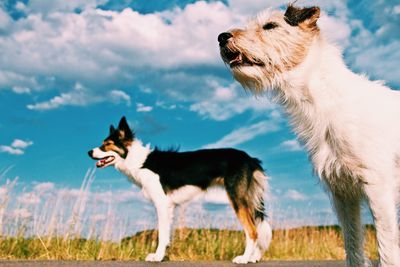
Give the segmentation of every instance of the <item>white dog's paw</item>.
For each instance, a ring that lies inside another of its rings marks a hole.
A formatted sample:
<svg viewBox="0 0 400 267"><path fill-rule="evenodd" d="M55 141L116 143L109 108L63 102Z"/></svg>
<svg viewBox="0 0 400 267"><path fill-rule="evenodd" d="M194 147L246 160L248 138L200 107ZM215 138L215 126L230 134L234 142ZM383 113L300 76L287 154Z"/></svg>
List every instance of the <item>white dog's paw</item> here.
<svg viewBox="0 0 400 267"><path fill-rule="evenodd" d="M238 256L233 259L232 262L236 264L247 264L249 262L249 258L245 256L241 255L242 256Z"/></svg>
<svg viewBox="0 0 400 267"><path fill-rule="evenodd" d="M256 249L251 256L249 260L249 262L254 263L259 262L262 257L260 249Z"/></svg>
<svg viewBox="0 0 400 267"><path fill-rule="evenodd" d="M155 253L151 253L147 255L145 261L152 262L161 262L163 258L163 256L161 255L159 255Z"/></svg>

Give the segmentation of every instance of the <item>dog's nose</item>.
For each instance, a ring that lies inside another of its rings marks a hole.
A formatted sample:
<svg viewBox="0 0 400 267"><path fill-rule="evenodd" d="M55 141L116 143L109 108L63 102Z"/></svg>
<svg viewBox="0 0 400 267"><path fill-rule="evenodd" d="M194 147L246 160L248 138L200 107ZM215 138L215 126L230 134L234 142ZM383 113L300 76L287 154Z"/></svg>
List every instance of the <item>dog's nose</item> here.
<svg viewBox="0 0 400 267"><path fill-rule="evenodd" d="M224 32L218 35L218 40L219 44L221 47L225 46L230 38L234 36L230 33L228 32Z"/></svg>
<svg viewBox="0 0 400 267"><path fill-rule="evenodd" d="M93 150L92 150L88 151L89 158L90 157L94 156L93 155Z"/></svg>

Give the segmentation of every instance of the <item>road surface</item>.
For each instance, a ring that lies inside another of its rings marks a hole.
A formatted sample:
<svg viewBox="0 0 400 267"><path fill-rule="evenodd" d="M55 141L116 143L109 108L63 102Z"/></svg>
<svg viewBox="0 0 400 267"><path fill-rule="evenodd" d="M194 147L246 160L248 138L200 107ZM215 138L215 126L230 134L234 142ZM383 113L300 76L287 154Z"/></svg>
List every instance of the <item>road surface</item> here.
<svg viewBox="0 0 400 267"><path fill-rule="evenodd" d="M164 267L236 267L240 266L255 267L344 267L345 265L343 261L267 261L255 264L239 265L234 264L229 261L190 261L178 262L168 261L160 263L150 263L138 261L34 261L12 260L8 261L4 260L0 260L0 266L3 267L153 267L157 266ZM377 266L377 262L372 266Z"/></svg>

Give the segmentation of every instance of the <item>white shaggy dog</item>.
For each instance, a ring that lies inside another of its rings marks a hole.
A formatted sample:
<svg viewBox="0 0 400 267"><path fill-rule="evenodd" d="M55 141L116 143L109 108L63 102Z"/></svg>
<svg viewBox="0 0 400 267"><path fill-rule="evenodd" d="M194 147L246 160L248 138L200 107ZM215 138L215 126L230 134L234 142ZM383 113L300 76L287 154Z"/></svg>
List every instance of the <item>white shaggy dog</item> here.
<svg viewBox="0 0 400 267"><path fill-rule="evenodd" d="M371 266L363 251L363 234L360 216L361 201L365 200L369 205L376 226L380 260L380 266L400 267L399 233L396 204L399 199L400 171L400 93L390 89L379 82L370 81L365 77L354 73L346 67L339 49L325 40L321 35L317 23L320 13L319 7L299 8L290 5L284 14L278 11L265 11L252 21L243 29L235 29L220 34L218 38L222 59L229 65L236 80L255 94L266 92L273 92L274 98L284 106L294 129L304 143L316 172L329 190L331 198L344 233L347 266Z"/></svg>

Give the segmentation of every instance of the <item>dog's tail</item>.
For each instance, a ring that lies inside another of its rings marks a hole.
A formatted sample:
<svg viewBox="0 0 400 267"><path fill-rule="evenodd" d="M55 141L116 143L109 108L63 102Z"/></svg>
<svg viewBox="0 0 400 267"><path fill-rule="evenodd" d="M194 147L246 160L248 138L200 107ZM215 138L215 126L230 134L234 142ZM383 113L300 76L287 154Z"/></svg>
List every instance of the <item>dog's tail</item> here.
<svg viewBox="0 0 400 267"><path fill-rule="evenodd" d="M264 173L261 167L259 161L258 163L257 169L253 172L253 176L250 183L249 190L249 196L252 200L252 202L254 209L254 219L257 230L257 242L260 248L265 252L268 248L272 238L272 230L267 220L265 219L264 194L268 189L267 184L268 177Z"/></svg>

